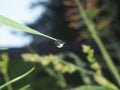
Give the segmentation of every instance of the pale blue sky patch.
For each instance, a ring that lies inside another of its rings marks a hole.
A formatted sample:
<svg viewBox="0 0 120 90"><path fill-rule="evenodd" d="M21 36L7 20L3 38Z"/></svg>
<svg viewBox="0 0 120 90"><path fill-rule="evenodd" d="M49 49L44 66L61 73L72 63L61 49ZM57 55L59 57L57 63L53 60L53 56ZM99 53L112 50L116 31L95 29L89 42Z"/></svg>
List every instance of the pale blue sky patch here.
<svg viewBox="0 0 120 90"><path fill-rule="evenodd" d="M33 3L33 0L32 0L0 0L0 15L1 15L5 16L22 24L29 23L33 23L37 18L41 16L41 15L45 10L45 8L41 6L37 7L33 9L29 9L29 7L32 1ZM23 34L24 32L13 29L8 28L0 25L0 47L22 47L26 45L24 44L28 44L31 43L32 39L33 38L29 35L25 36ZM13 31L18 33L15 34L11 33L14 32ZM36 1L38 0L34 0L34 2Z"/></svg>

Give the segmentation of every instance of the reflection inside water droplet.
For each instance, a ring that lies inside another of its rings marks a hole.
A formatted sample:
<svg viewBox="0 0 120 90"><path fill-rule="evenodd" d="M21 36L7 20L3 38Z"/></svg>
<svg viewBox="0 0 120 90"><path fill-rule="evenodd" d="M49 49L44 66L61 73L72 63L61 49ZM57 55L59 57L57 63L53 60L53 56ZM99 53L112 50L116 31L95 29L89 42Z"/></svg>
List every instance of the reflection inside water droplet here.
<svg viewBox="0 0 120 90"><path fill-rule="evenodd" d="M62 48L64 45L66 43L61 40L57 39L55 42L55 44L58 48Z"/></svg>

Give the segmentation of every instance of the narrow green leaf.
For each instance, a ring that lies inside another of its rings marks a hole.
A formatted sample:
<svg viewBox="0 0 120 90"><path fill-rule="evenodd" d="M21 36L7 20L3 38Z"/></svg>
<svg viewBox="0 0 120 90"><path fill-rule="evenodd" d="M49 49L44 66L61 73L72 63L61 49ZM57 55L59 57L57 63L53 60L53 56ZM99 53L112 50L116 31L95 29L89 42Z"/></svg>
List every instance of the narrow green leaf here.
<svg viewBox="0 0 120 90"><path fill-rule="evenodd" d="M9 85L25 77L31 73L34 69L34 66L33 68L29 70L29 71L22 75L6 83L0 86L0 90L7 86L8 85Z"/></svg>
<svg viewBox="0 0 120 90"><path fill-rule="evenodd" d="M17 90L30 90L28 88L31 86L29 84L25 86Z"/></svg>
<svg viewBox="0 0 120 90"><path fill-rule="evenodd" d="M0 15L0 24L3 25L13 28L21 30L32 34L43 36L45 37L56 41L57 39L54 38L49 36L37 31L26 26L20 24L10 19Z"/></svg>
<svg viewBox="0 0 120 90"><path fill-rule="evenodd" d="M0 48L0 50L8 50L8 48Z"/></svg>
<svg viewBox="0 0 120 90"><path fill-rule="evenodd" d="M77 87L69 90L109 90L104 87L95 85L96 86L90 85L85 85L78 87Z"/></svg>

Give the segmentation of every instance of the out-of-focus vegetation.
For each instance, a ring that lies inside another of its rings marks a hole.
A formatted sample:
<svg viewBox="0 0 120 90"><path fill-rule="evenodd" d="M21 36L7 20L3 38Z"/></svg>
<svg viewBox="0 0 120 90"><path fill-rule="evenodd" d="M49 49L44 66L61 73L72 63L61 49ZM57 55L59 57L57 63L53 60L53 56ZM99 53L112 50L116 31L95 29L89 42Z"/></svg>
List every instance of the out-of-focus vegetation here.
<svg viewBox="0 0 120 90"><path fill-rule="evenodd" d="M50 3L41 2L33 3L31 8L34 8L36 6L41 5L45 6L48 10L43 14L42 18L38 19L34 24L28 25L32 28L39 30L35 31L27 27L21 25L17 26L18 24L8 19L0 18L1 22L0 23L14 28L20 29L33 34L38 34L59 42L57 44L65 43L60 40L56 39L57 38L61 39L67 43L61 48L53 47L55 46L55 42L47 40L45 42L40 39L41 37L34 35L34 39L33 43L25 48L17 49L7 49L1 48L0 61L0 89L7 90L48 90L120 90L120 66L119 68L120 58L119 38L120 33L119 28L120 28L119 23L119 17L120 11L118 10L120 1L118 0L111 1L107 0L50 0ZM42 34L39 32L48 32L47 35ZM36 70L29 69L34 66ZM56 38L54 38L47 36L48 34ZM46 31L40 31L41 28ZM27 72L25 71L30 70Z"/></svg>

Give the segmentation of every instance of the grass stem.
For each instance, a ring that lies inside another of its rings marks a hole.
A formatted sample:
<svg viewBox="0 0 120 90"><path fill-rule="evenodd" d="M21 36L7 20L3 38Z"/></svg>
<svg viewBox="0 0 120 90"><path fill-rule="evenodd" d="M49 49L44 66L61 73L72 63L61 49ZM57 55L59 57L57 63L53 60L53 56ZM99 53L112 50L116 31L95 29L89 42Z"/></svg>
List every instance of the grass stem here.
<svg viewBox="0 0 120 90"><path fill-rule="evenodd" d="M75 4L76 4L79 10L79 12L84 21L86 25L94 40L98 46L100 50L107 65L114 76L114 77L116 80L119 86L120 86L120 77L119 73L112 60L105 47L104 46L104 45L101 40L96 31L96 27L92 21L92 20L89 19L81 3L80 4L80 0L75 0Z"/></svg>
<svg viewBox="0 0 120 90"><path fill-rule="evenodd" d="M9 73L3 73L4 78L6 83L10 81L8 74ZM10 84L7 86L8 90L13 90L12 85Z"/></svg>

